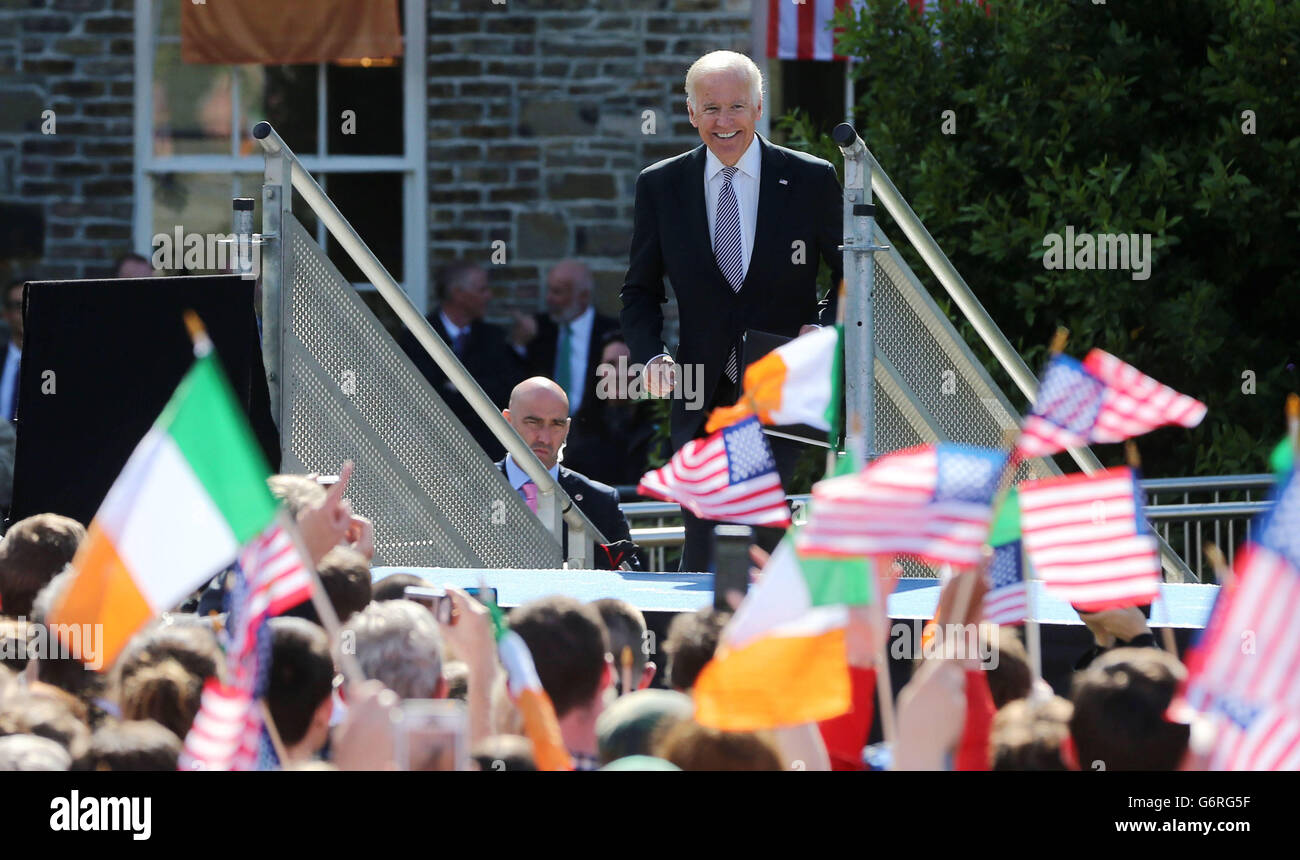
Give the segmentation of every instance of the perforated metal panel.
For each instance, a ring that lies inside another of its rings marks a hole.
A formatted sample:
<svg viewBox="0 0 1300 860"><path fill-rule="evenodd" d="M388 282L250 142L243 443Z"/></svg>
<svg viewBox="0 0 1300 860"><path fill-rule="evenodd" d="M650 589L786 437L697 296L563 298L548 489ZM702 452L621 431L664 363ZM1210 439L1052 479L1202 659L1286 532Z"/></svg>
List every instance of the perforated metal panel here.
<svg viewBox="0 0 1300 860"><path fill-rule="evenodd" d="M558 568L562 561L560 547L460 423L298 221L285 212L283 294L284 321L281 434L284 471L334 473L344 459L352 459L357 466L347 492L355 510L376 523L376 565L511 568Z"/></svg>
<svg viewBox="0 0 1300 860"><path fill-rule="evenodd" d="M940 441L952 441L994 448L1007 447L1006 433L1018 427L1018 415L1003 392L997 387L961 337L877 224L875 238L877 244L890 246L889 250L875 252L875 292L874 321L877 361L875 377L876 407L875 436L877 449L884 453L917 444ZM1019 465L1016 482L1061 473L1051 460L1037 459Z"/></svg>

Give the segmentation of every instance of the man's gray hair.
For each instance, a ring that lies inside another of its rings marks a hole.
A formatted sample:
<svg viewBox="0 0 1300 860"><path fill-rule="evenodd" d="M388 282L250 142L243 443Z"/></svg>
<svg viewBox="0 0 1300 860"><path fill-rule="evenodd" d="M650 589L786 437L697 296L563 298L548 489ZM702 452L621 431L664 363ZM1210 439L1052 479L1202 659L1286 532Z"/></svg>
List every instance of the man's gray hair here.
<svg viewBox="0 0 1300 860"><path fill-rule="evenodd" d="M344 637L351 633L355 638L356 656L366 677L380 681L402 698L433 698L442 679L443 650L441 636L432 614L423 606L408 600L392 600L372 603L352 617L344 627Z"/></svg>
<svg viewBox="0 0 1300 860"><path fill-rule="evenodd" d="M0 772L68 771L71 765L70 753L58 743L48 738L27 734L19 734L0 737Z"/></svg>
<svg viewBox="0 0 1300 860"><path fill-rule="evenodd" d="M763 80L762 73L752 59L745 55L731 51L720 50L709 53L696 60L688 70L685 81L685 89L688 101L695 109L699 107L694 95L697 83L701 76L721 71L734 71L743 75L749 83L752 106L756 107L761 104L763 91Z"/></svg>

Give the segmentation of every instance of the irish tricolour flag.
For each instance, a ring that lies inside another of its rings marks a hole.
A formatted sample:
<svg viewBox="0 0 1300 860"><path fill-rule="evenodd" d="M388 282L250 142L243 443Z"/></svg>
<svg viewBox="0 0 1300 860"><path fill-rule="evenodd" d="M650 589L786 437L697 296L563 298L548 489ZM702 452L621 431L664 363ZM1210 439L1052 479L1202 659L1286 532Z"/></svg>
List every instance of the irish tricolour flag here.
<svg viewBox="0 0 1300 860"><path fill-rule="evenodd" d="M834 371L836 356L842 354L840 326L816 330L794 339L771 352L749 366L744 373L742 394L735 405L714 409L705 428L708 433L736 423L756 413L763 424L779 426L801 424L828 431L835 422L833 411L839 399L834 386L839 374Z"/></svg>
<svg viewBox="0 0 1300 860"><path fill-rule="evenodd" d="M792 536L787 536L773 553L759 581L723 632L715 658L702 670L693 691L697 723L725 731L747 731L819 721L845 713L852 703L845 637L849 605L871 604L875 590L871 564L866 558L811 558L796 553Z"/></svg>
<svg viewBox="0 0 1300 860"><path fill-rule="evenodd" d="M276 525L277 505L266 484L268 467L206 338L202 336L197 359L150 431L142 439L104 500L73 563L77 575L50 614L50 624L103 624L105 665L114 661L130 637L157 614L173 607L198 586L233 562L242 546Z"/></svg>

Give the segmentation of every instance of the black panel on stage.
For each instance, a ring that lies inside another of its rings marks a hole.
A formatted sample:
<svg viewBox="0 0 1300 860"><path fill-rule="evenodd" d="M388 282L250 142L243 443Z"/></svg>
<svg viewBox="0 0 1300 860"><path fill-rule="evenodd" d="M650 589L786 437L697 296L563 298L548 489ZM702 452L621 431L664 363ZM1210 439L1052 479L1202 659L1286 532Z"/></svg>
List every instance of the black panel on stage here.
<svg viewBox="0 0 1300 860"><path fill-rule="evenodd" d="M271 416L254 307L254 281L235 275L210 276L29 282L24 295L24 340L17 412L17 442L11 522L41 512L55 512L88 523L137 444L152 425L193 360L193 348L181 316L186 308L199 314L273 471L279 468L278 436Z"/></svg>

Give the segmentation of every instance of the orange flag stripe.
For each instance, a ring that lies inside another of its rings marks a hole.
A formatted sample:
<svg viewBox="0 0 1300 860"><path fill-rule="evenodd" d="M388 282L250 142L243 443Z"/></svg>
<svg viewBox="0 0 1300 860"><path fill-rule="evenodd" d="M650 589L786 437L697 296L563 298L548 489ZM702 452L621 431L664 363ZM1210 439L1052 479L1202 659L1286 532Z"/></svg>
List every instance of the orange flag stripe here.
<svg viewBox="0 0 1300 860"><path fill-rule="evenodd" d="M72 563L78 574L49 614L60 624L103 624L102 657L104 668L111 665L134 634L155 615L154 611L147 603L112 542L103 532L97 521L92 521L87 536Z"/></svg>

